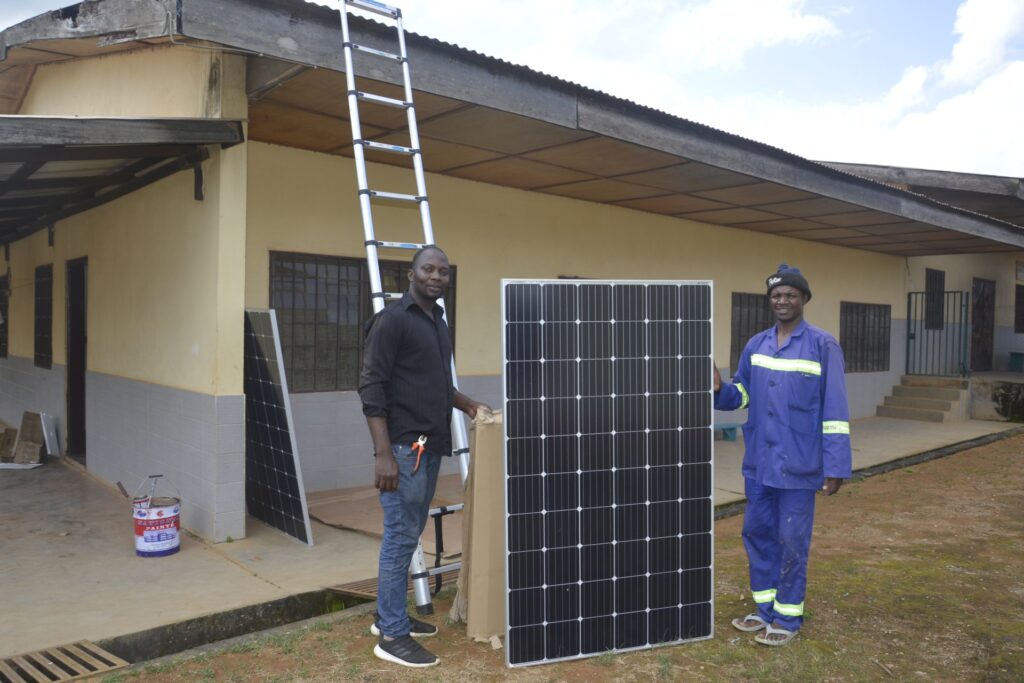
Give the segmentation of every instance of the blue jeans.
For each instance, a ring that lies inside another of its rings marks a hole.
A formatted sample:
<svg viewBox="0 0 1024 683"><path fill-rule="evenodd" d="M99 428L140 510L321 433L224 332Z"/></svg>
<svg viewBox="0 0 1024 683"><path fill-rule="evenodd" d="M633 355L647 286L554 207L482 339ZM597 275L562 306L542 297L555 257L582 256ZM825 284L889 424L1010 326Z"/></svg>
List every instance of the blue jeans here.
<svg viewBox="0 0 1024 683"><path fill-rule="evenodd" d="M399 481L397 491L380 492L380 502L384 513L383 536L380 553L378 580L378 629L387 637L400 637L410 634L410 623L406 609L408 579L411 560L427 521L430 504L435 492L442 456L428 451L424 452L417 472L412 472L417 458L410 445L393 445L392 449L398 465Z"/></svg>
<svg viewBox="0 0 1024 683"><path fill-rule="evenodd" d="M815 500L815 490L779 489L758 484L754 479L746 478L745 489L748 500L744 516L742 537L748 555L751 590L761 618L788 630L797 631L803 623L808 557L812 534Z"/></svg>

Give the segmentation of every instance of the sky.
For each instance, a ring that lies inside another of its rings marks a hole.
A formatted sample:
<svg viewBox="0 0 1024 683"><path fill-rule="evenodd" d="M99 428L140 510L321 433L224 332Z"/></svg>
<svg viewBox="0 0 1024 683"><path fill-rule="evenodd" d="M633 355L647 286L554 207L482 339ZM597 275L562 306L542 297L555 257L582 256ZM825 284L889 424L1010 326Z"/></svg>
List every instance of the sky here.
<svg viewBox="0 0 1024 683"><path fill-rule="evenodd" d="M867 163L1019 177L1024 176L1024 17L1024 0L394 0L402 8L406 29L521 65L816 160ZM0 27L64 4L60 0L0 0Z"/></svg>

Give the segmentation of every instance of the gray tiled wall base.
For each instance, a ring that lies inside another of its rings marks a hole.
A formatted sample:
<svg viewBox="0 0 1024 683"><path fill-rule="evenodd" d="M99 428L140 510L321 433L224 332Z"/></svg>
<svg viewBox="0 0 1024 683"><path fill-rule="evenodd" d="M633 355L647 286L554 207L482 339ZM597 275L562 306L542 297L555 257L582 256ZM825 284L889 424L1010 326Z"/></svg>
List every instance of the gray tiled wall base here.
<svg viewBox="0 0 1024 683"><path fill-rule="evenodd" d="M182 498L182 525L205 538L216 542L244 538L246 521L244 478L245 455L244 395L213 396L92 372L87 374L87 468L93 473L110 482L122 481L130 492L150 474L163 474L167 483L159 489L172 493L175 488Z"/></svg>
<svg viewBox="0 0 1024 683"><path fill-rule="evenodd" d="M373 483L373 448L359 398L355 391L341 392L292 393L291 397L300 461L307 491L317 491L368 485ZM460 378L460 389L466 394L495 408L501 407L501 376L473 376ZM442 468L442 474L458 473L458 464L454 458L447 458Z"/></svg>
<svg viewBox="0 0 1024 683"><path fill-rule="evenodd" d="M56 417L58 435L63 447L64 431L66 366L56 364L50 369L36 368L32 359L11 356L0 360L0 419L13 426L19 427L23 411L43 412Z"/></svg>

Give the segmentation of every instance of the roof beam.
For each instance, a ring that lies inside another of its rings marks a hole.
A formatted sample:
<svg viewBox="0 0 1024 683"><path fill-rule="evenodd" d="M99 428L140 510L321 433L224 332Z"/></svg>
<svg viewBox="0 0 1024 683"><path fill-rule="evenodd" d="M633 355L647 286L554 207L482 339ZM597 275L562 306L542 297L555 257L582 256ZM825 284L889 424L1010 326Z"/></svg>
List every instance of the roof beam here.
<svg viewBox="0 0 1024 683"><path fill-rule="evenodd" d="M0 147L0 163L32 161L75 161L129 159L141 157L159 157L168 158L181 156L181 145L134 145L130 147L121 146L67 147L57 146L17 148L11 147Z"/></svg>
<svg viewBox="0 0 1024 683"><path fill-rule="evenodd" d="M193 39L210 41L295 63L345 72L338 11L313 3L300 3L293 0L181 0L181 34ZM463 49L412 33L406 33L409 62L414 65L416 90L478 104L572 128L576 128L576 97L567 84L482 55L474 55ZM350 25L353 42L385 50L395 51L395 29L353 16ZM356 62L357 75L396 85L402 85L400 66L376 60ZM368 64L372 69L361 70L360 64Z"/></svg>
<svg viewBox="0 0 1024 683"><path fill-rule="evenodd" d="M114 200L183 170L188 169L210 157L207 147L201 147L169 163L164 164L114 188L110 191L70 205L66 205L57 211L43 215L31 222L13 230L7 230L4 234L0 234L0 244L10 243L34 233L60 220Z"/></svg>
<svg viewBox="0 0 1024 683"><path fill-rule="evenodd" d="M883 182L932 188L964 191L1024 198L1024 179L999 176L872 165L830 162L820 163L857 176Z"/></svg>
<svg viewBox="0 0 1024 683"><path fill-rule="evenodd" d="M44 13L10 27L0 33L0 60L6 59L8 50L19 45L45 40L92 38L103 38L109 40L114 36L119 40L127 41L166 36L169 28L177 29L177 10L178 0L149 0L142 2L135 0L86 0L79 3Z"/></svg>
<svg viewBox="0 0 1024 683"><path fill-rule="evenodd" d="M83 118L0 116L0 140L11 146L80 145L192 145L219 144L227 146L241 142L243 138L241 122L233 120L209 119L146 119L124 118Z"/></svg>
<svg viewBox="0 0 1024 683"><path fill-rule="evenodd" d="M261 99L277 87L308 70L307 66L264 57L254 57L247 58L246 65L246 89L248 98L253 101ZM339 92L339 97L343 96Z"/></svg>

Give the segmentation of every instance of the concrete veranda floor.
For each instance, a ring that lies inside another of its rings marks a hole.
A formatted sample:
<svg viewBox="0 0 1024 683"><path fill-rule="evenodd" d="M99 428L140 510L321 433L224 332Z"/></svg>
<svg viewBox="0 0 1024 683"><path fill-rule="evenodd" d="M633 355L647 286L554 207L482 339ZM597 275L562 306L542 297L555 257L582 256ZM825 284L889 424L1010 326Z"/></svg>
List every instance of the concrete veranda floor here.
<svg viewBox="0 0 1024 683"><path fill-rule="evenodd" d="M99 640L374 576L378 543L375 538L314 523L315 546L308 547L250 518L247 539L212 546L183 536L181 553L165 558L139 558L134 555L132 523L127 504L117 491L71 465L52 463L34 470L0 472L0 621L0 658L83 639ZM1017 427L1011 423L976 421L934 424L874 417L852 423L855 470ZM742 442L715 441L715 505L742 500Z"/></svg>

